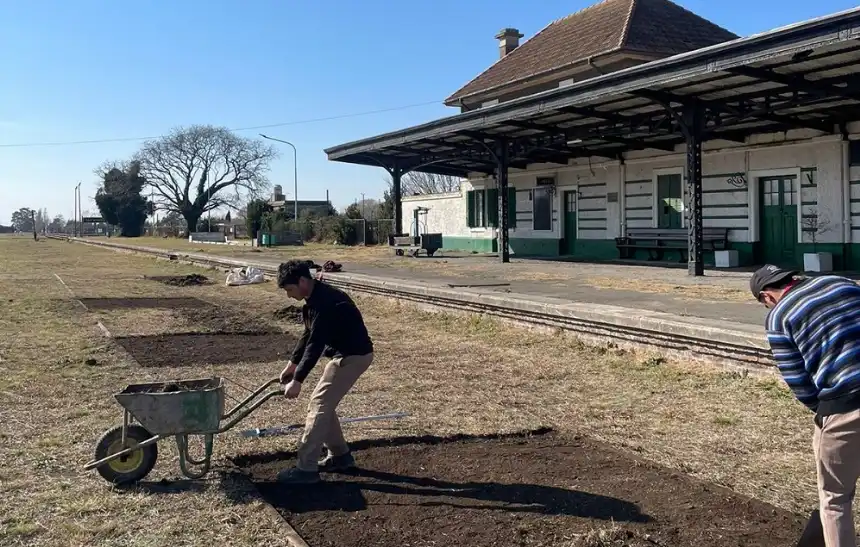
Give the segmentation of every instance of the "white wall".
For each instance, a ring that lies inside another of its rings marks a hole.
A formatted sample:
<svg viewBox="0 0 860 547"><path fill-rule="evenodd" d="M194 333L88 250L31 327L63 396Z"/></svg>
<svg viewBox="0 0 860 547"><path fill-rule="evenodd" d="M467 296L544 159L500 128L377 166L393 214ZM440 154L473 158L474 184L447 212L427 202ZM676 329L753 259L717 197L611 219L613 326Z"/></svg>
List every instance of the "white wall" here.
<svg viewBox="0 0 860 547"><path fill-rule="evenodd" d="M860 201L860 167L852 168L848 176L843 176L843 158L847 145L834 136L798 141L798 137L807 137L802 131L787 134L755 136L749 145L708 142L703 153L703 226L730 228L729 240L743 242L758 241L758 177L779 174L794 174L800 177L802 218L817 213L825 226L818 231L817 242L841 242L850 226L853 241L860 241L860 202L850 205L850 220L845 218L848 213L844 195ZM623 229L655 226L656 176L661 173L684 172L685 156L683 152L671 154L643 151L631 153L623 166L617 161L600 162L580 160L566 167L555 165L535 165L525 171L511 170L508 181L516 190L516 227L510 231L511 238L562 238L564 231L564 191L578 190L577 215L578 239L610 239L621 234ZM465 182L460 193L403 198L404 230L412 221L412 211L419 205L430 208L427 218L428 231L463 237L495 237L495 229L468 229L467 224L465 191L495 186L493 177L481 177ZM533 212L530 194L539 176L556 177L556 190L553 201L553 227L551 231L536 231L532 229ZM811 242L811 235L798 227L804 242ZM618 200L610 203L607 195L618 191Z"/></svg>
<svg viewBox="0 0 860 547"><path fill-rule="evenodd" d="M427 225L422 224L420 233L442 233L443 235L469 237L470 233L467 226L466 209L466 201L464 195L460 192L453 193L419 196L402 197L403 231L412 234L414 230L414 212L416 208L421 207L429 208L428 212L420 217L422 222Z"/></svg>

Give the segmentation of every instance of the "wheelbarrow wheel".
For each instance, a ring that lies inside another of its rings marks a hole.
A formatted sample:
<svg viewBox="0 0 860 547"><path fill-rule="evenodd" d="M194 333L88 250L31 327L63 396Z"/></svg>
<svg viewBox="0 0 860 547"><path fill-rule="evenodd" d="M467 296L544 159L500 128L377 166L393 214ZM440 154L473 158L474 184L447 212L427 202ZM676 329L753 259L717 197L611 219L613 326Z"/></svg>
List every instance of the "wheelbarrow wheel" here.
<svg viewBox="0 0 860 547"><path fill-rule="evenodd" d="M155 465L157 458L157 442L138 449L126 455L107 462L97 468L98 473L107 481L117 485L133 484L141 480L151 472ZM123 426L119 425L105 432L96 445L95 458L97 460L107 457L124 449L122 445L122 432ZM127 426L126 439L126 447L132 443L140 443L154 436L148 430L137 424L131 424Z"/></svg>

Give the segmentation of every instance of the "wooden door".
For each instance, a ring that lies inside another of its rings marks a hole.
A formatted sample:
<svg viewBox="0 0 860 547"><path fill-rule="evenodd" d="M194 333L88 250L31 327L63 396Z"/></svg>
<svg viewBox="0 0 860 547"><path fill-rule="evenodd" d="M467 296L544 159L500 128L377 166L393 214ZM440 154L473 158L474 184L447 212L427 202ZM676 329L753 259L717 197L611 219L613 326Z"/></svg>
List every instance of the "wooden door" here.
<svg viewBox="0 0 860 547"><path fill-rule="evenodd" d="M658 228L682 228L682 177L679 173L671 175L658 175L657 180L658 189L657 192L657 212Z"/></svg>
<svg viewBox="0 0 860 547"><path fill-rule="evenodd" d="M569 255L573 255L575 251L576 237L577 230L576 227L576 201L577 191L564 191L564 254Z"/></svg>
<svg viewBox="0 0 860 547"><path fill-rule="evenodd" d="M759 184L761 196L761 210L760 231L761 235L762 257L766 263L784 266L793 266L796 262L796 250L798 238L798 222L799 194L798 182L794 176L782 176L780 177L768 177L759 179Z"/></svg>

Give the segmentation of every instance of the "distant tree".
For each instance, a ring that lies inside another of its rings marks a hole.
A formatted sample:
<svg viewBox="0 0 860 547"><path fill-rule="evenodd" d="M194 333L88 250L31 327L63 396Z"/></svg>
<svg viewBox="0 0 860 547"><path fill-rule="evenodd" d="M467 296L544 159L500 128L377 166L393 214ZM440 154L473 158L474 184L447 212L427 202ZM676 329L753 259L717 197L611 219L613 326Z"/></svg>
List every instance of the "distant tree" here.
<svg viewBox="0 0 860 547"><path fill-rule="evenodd" d="M411 172L404 174L401 178L401 194L404 196L433 194L457 192L460 188L462 179L453 176L419 172ZM392 191L393 185L393 181L389 176L388 180L389 191Z"/></svg>
<svg viewBox="0 0 860 547"><path fill-rule="evenodd" d="M356 202L356 203L351 204L346 208L344 212L344 216L349 219L362 219L361 209L360 205Z"/></svg>
<svg viewBox="0 0 860 547"><path fill-rule="evenodd" d="M56 215L46 228L49 233L60 233L65 231L66 223L65 218L61 215Z"/></svg>
<svg viewBox="0 0 860 547"><path fill-rule="evenodd" d="M95 201L101 215L109 225L119 226L121 235L127 237L137 237L142 235L147 214L147 200L140 194L146 182L141 173L141 167L139 162L133 161L122 167L108 164L97 170L102 175L102 183L95 196Z"/></svg>
<svg viewBox="0 0 860 547"><path fill-rule="evenodd" d="M11 224L14 229L19 232L33 232L33 211L29 208L22 208L12 213Z"/></svg>
<svg viewBox="0 0 860 547"><path fill-rule="evenodd" d="M228 210L224 218L225 222L228 224L232 223L231 212Z"/></svg>
<svg viewBox="0 0 860 547"><path fill-rule="evenodd" d="M257 233L261 230L264 215L273 211L271 206L267 201L260 199L249 201L246 210L246 226L249 234L252 239L256 239Z"/></svg>
<svg viewBox="0 0 860 547"><path fill-rule="evenodd" d="M50 217L46 209L43 208L35 211L35 215L36 231L39 233L44 233L47 229L48 224L50 224Z"/></svg>
<svg viewBox="0 0 860 547"><path fill-rule="evenodd" d="M383 194L383 198L377 207L377 219L394 219L394 204L392 194L390 190L386 190Z"/></svg>
<svg viewBox="0 0 860 547"><path fill-rule="evenodd" d="M146 142L135 157L141 163L142 171L154 193L160 209L179 213L185 218L189 232L196 231L199 219L207 212L226 206L235 206L249 196L253 198L261 197L269 184L266 174L269 168L269 162L277 157L277 150L258 139L249 139L238 136L226 128L207 125L196 125L185 128L177 128L167 135L158 139Z"/></svg>

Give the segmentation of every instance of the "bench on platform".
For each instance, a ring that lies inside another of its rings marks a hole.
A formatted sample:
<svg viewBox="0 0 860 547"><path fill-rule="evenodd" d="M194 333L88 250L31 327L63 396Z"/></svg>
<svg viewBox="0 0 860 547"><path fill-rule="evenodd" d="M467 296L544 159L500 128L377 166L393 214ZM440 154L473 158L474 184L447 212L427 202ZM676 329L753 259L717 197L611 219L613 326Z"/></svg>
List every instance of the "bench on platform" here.
<svg viewBox="0 0 860 547"><path fill-rule="evenodd" d="M679 253L681 262L686 262L688 247L688 228L629 228L626 236L615 238L620 258L625 259L633 258L636 250L648 250L650 260L662 260L666 251ZM710 251L725 250L728 245L728 228L704 227L702 233L703 250Z"/></svg>

